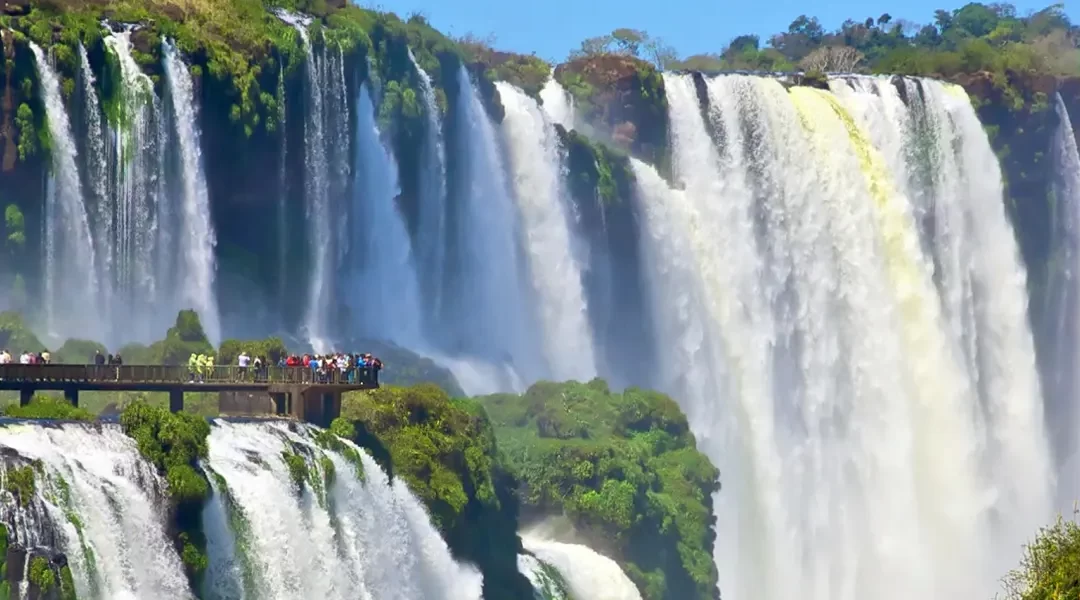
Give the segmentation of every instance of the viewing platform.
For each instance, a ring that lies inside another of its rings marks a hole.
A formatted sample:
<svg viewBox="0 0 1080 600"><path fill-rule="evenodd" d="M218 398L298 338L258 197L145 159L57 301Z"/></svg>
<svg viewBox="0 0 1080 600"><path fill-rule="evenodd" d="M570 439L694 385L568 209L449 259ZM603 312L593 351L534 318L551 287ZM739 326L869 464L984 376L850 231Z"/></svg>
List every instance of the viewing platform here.
<svg viewBox="0 0 1080 600"><path fill-rule="evenodd" d="M257 372L253 367L222 366L191 368L187 366L127 365L118 366L49 364L42 365L0 364L0 391L19 391L21 405L28 404L36 392L46 390L62 391L70 403L79 406L79 392L168 392L170 411L183 411L185 392L216 392L220 394L221 413L249 416L271 416L290 417L325 427L340 414L342 393L379 388L377 374L371 368L358 368L344 372L336 369L324 374L306 367L265 367Z"/></svg>

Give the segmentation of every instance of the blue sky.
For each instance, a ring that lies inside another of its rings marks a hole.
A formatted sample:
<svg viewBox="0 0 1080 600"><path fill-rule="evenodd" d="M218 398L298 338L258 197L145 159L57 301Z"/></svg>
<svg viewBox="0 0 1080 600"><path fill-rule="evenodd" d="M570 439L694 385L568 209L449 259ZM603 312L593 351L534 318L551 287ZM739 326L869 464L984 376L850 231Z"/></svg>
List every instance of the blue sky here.
<svg viewBox="0 0 1080 600"><path fill-rule="evenodd" d="M848 17L860 20L887 12L895 19L907 19L920 23L930 22L937 8L955 9L961 6L966 0L955 0L955 4L929 0L862 0L837 0L819 3L791 0L568 0L548 0L541 2L526 0L381 0L361 3L372 8L393 11L404 17L414 12L423 13L436 28L453 35L472 33L482 37L495 33L496 48L523 53L535 52L544 59L560 61L585 38L607 33L618 27L642 29L674 46L682 56L719 51L735 36L745 33L758 33L765 40L773 33L784 30L793 19L803 12L818 17L827 29L834 29ZM1018 14L1041 9L1052 2L1015 2ZM1078 12L1067 5L1067 12L1075 23Z"/></svg>

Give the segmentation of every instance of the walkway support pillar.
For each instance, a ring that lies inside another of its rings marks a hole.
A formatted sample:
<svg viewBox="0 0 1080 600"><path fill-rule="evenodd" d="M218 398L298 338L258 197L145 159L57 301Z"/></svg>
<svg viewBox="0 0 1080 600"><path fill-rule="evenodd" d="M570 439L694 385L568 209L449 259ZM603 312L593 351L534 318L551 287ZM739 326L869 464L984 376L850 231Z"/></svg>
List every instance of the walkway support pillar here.
<svg viewBox="0 0 1080 600"><path fill-rule="evenodd" d="M20 406L25 406L29 405L32 399L35 392L35 389L31 387L24 387L20 389Z"/></svg>
<svg viewBox="0 0 1080 600"><path fill-rule="evenodd" d="M66 400L75 407L79 407L79 392L78 388L74 387L69 387L64 389L64 395Z"/></svg>
<svg viewBox="0 0 1080 600"><path fill-rule="evenodd" d="M176 387L169 390L169 406L170 412L175 413L183 411L184 405L184 393L183 388Z"/></svg>

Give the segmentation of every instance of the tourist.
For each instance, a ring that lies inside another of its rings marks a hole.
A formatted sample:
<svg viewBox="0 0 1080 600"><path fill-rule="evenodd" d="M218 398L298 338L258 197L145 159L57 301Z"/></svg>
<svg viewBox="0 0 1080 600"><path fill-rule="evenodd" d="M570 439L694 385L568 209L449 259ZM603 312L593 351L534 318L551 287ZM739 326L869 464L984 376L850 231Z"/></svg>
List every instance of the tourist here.
<svg viewBox="0 0 1080 600"><path fill-rule="evenodd" d="M105 366L105 356L102 355L100 350L95 350L95 354L92 358L92 364L99 366Z"/></svg>
<svg viewBox="0 0 1080 600"><path fill-rule="evenodd" d="M239 377L241 380L245 380L247 375L248 367L250 363L251 359L246 351L242 351L238 357L238 365Z"/></svg>

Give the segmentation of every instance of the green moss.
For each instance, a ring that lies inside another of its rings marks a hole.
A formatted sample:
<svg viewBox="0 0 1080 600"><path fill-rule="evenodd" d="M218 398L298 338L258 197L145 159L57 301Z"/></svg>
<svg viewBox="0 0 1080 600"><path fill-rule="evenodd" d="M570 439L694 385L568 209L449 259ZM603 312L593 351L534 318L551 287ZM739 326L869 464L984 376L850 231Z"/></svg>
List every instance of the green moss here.
<svg viewBox="0 0 1080 600"><path fill-rule="evenodd" d="M316 443L324 449L336 452L342 456L353 466L357 478L362 482L365 478L365 469L358 450L342 440L355 440L358 432L351 422L344 418L338 417L333 420L329 429L320 431L315 436ZM323 469L327 487L331 485L335 475L334 464L328 457L324 457Z"/></svg>
<svg viewBox="0 0 1080 600"><path fill-rule="evenodd" d="M17 146L19 158L22 162L37 154L39 146L34 112L26 102L20 104L16 112L15 121L15 125L18 131L18 142ZM30 95L24 91L24 98Z"/></svg>
<svg viewBox="0 0 1080 600"><path fill-rule="evenodd" d="M175 508L178 531L175 542L194 590L199 588L207 565L205 537L201 529L201 514L203 505L210 493L210 486L205 474L199 466L198 461L207 457L210 427L206 419L189 413L172 413L163 407L137 401L127 405L121 414L120 422L124 432L136 442L140 454L165 475L172 504ZM178 318L176 326L169 332L181 340L201 335L201 329L196 318L192 318Z"/></svg>
<svg viewBox="0 0 1080 600"><path fill-rule="evenodd" d="M344 419L351 420L356 430L355 442L365 448L392 476L405 482L425 505L434 523L442 532L454 555L478 565L484 578L485 596L496 598L518 598L533 597L528 581L518 570L515 556L522 551L517 533L517 506L512 491L515 484L498 462L494 432L482 406L474 400L450 397L433 383L408 387L384 386L378 390L346 394L343 400L342 420L331 425L331 430L343 434L351 433Z"/></svg>
<svg viewBox="0 0 1080 600"><path fill-rule="evenodd" d="M347 394L343 404L343 415L357 422L361 440L378 444L377 450L387 451L395 476L401 477L429 508L436 526L446 531L460 517L469 499L466 484L481 503L497 503L492 480L494 435L482 411L470 400L458 399L452 400L437 386L423 384L407 388L385 386L377 390Z"/></svg>
<svg viewBox="0 0 1080 600"><path fill-rule="evenodd" d="M65 399L52 396L40 395L35 395L29 404L25 406L14 404L6 406L4 410L4 415L12 418L35 419L67 420L90 421L95 419L94 415L83 409L74 406Z"/></svg>
<svg viewBox="0 0 1080 600"><path fill-rule="evenodd" d="M589 383L537 383L523 395L497 395L479 399L492 419L506 462L523 483L520 493L524 504L541 513L567 514L580 529L614 543L621 555L619 559L647 599L672 598L713 598L717 574L711 551L713 540L711 495L718 490L718 472L705 456L698 451L684 415L673 400L658 393L635 389L619 394L611 393L604 382L596 380Z"/></svg>
<svg viewBox="0 0 1080 600"><path fill-rule="evenodd" d="M69 567L66 565L59 570L60 578L60 600L77 600L77 592L71 571Z"/></svg>
<svg viewBox="0 0 1080 600"><path fill-rule="evenodd" d="M31 560L28 572L27 579L31 584L36 586L41 590L42 594L47 594L56 584L56 577L49 564L48 560L42 557L36 557Z"/></svg>
<svg viewBox="0 0 1080 600"><path fill-rule="evenodd" d="M291 450L282 450L281 457L287 468L294 486L297 491L302 491L305 482L309 477L307 464L303 457Z"/></svg>
<svg viewBox="0 0 1080 600"><path fill-rule="evenodd" d="M36 473L40 468L40 463L36 462L22 467L8 468L3 474L4 480L3 489L11 494L19 505L25 507L31 503L36 490Z"/></svg>

